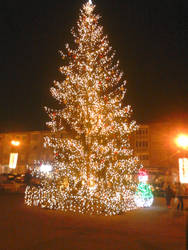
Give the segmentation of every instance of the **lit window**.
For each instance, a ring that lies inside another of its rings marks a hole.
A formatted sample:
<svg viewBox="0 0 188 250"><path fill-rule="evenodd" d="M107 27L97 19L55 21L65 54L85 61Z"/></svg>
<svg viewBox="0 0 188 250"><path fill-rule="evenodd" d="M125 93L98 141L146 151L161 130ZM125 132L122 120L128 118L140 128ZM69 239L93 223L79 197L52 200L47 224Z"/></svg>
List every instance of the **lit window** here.
<svg viewBox="0 0 188 250"><path fill-rule="evenodd" d="M17 164L18 157L18 153L11 153L10 155L9 164L9 168L15 169Z"/></svg>

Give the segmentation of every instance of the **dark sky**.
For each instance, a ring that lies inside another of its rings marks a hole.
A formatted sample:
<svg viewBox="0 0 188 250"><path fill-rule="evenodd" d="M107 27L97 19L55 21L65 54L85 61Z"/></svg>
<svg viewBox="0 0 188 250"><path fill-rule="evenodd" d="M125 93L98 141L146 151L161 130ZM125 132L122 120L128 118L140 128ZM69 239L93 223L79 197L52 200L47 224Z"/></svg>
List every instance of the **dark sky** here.
<svg viewBox="0 0 188 250"><path fill-rule="evenodd" d="M134 118L140 123L144 123L166 119L186 119L188 112L188 5L187 0L123 0L92 0L97 6L97 11L102 17L101 22L105 32L109 37L112 46L117 52L117 56L120 61L120 65L125 74L127 81L127 97L134 110ZM81 0L67 1L63 0L43 1L7 1L0 4L0 28L1 32L0 41L0 79L1 83L0 100L0 131L27 130L37 130L46 128L45 123L47 119L43 106L50 106L53 102L49 93L49 89L53 81L61 79L58 69L62 62L57 50L65 48L65 43L71 41L70 30L75 24L78 18L80 8L85 1Z"/></svg>

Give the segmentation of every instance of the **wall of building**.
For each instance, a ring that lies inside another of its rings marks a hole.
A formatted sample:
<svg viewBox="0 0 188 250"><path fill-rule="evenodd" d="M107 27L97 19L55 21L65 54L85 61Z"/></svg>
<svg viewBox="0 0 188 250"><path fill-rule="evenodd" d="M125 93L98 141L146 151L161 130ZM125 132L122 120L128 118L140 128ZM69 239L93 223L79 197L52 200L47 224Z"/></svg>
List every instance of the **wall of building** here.
<svg viewBox="0 0 188 250"><path fill-rule="evenodd" d="M11 170L13 171L17 173L21 173L25 172L28 165L30 166L33 165L36 160L42 160L47 161L51 159L52 157L52 153L48 150L50 149L45 149L43 146L44 140L44 136L48 135L50 133L46 131L33 131L29 132L8 133L4 133L0 134L0 172L4 172L11 171L7 169L9 165L10 155L12 153L18 153L18 157L17 166L15 170ZM13 146L11 143L12 140L19 141L21 145L17 146Z"/></svg>
<svg viewBox="0 0 188 250"><path fill-rule="evenodd" d="M188 129L185 124L173 122L163 122L159 123L151 123L147 125L140 125L139 130L135 132L132 139L132 143L135 155L138 156L144 166L155 173L156 171L165 173L168 175L173 172L173 173L178 171L178 159L182 154L181 149L178 148L175 142L175 138L182 133L188 133Z"/></svg>
<svg viewBox="0 0 188 250"><path fill-rule="evenodd" d="M132 135L131 142L133 149L135 155L138 156L144 167L153 172L158 171L168 174L175 171L178 171L178 158L181 156L179 150L175 144L175 138L179 133L188 132L186 126L180 124L170 123L161 123L153 123L145 125L140 125L138 130ZM27 165L33 165L36 160L48 161L52 159L53 155L51 151L43 147L44 139L45 135L49 135L49 131L29 131L31 132L8 133L0 133L0 172L5 171L9 165L10 153L18 152L18 161L17 165L16 172L25 172ZM20 142L20 146L16 147L11 144L11 140L16 140Z"/></svg>

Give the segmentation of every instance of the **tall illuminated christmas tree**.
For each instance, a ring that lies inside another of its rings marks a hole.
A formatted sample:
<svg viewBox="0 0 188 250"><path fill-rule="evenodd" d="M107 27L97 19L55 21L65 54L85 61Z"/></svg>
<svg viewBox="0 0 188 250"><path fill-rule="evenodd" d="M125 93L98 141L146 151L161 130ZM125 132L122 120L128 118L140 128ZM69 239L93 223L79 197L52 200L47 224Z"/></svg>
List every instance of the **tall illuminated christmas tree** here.
<svg viewBox="0 0 188 250"><path fill-rule="evenodd" d="M137 185L136 178L139 168L139 161L134 157L130 144L130 138L131 134L137 127L135 121L131 121L131 107L123 105L126 91L125 86L126 82L123 79L123 74L119 68L119 62L115 60L115 54L109 44L108 37L103 34L103 29L98 23L100 17L94 13L95 6L90 0L82 7L77 26L77 28L72 30L75 44L72 49L67 43L66 48L66 53L60 52L64 63L60 68L63 78L61 82L55 81L51 91L52 96L59 102L61 108L55 109L45 108L51 120L48 124L51 130L51 136L45 138L45 146L52 148L54 155L54 161L50 163L52 167L45 171L41 171L44 167L35 168L32 174L41 180L40 186L28 186L26 190L25 199L26 204L31 205L36 205L52 209L59 209L65 211L71 211L83 213L112 215L136 208L134 197Z"/></svg>

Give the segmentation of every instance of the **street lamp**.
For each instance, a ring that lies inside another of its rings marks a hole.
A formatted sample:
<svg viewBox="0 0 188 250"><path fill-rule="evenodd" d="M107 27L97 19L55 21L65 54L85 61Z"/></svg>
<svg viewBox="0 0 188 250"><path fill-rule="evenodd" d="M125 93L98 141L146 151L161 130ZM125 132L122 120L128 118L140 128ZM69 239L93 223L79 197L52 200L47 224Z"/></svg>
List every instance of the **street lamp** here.
<svg viewBox="0 0 188 250"><path fill-rule="evenodd" d="M187 149L188 147L188 135L182 134L180 134L176 139L175 141L178 147L180 147L184 149Z"/></svg>
<svg viewBox="0 0 188 250"><path fill-rule="evenodd" d="M11 143L12 145L17 147L18 146L20 145L20 141L18 141L12 140Z"/></svg>

